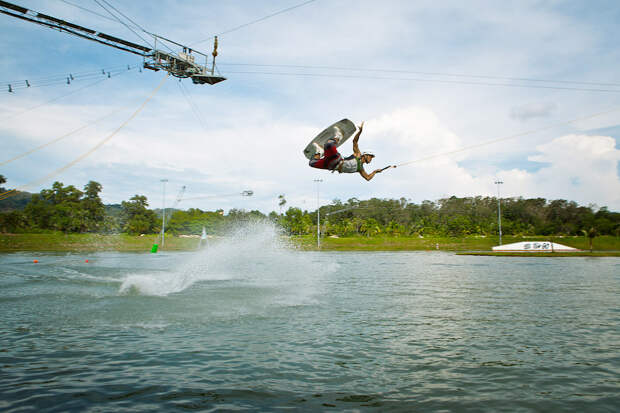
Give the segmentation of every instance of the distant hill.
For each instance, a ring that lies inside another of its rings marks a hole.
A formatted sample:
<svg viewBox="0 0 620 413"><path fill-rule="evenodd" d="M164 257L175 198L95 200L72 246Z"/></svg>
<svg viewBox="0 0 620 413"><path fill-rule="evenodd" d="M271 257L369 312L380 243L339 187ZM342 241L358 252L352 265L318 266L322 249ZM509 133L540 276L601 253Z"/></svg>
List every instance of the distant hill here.
<svg viewBox="0 0 620 413"><path fill-rule="evenodd" d="M28 192L20 192L15 195L8 198L4 200L0 201L0 213L4 213L11 212L17 210L23 210L30 201L33 194ZM106 215L114 217L119 217L121 213L121 204L104 204ZM0 193L5 192L9 189L0 188Z"/></svg>
<svg viewBox="0 0 620 413"><path fill-rule="evenodd" d="M4 200L0 200L0 213L11 212L17 210L23 210L30 201L33 194L28 192L24 192L18 191L17 194L10 197ZM4 188L0 188L0 193L6 192L8 189Z"/></svg>
<svg viewBox="0 0 620 413"><path fill-rule="evenodd" d="M114 217L120 217L122 210L121 204L107 204L105 205L104 206L106 215Z"/></svg>

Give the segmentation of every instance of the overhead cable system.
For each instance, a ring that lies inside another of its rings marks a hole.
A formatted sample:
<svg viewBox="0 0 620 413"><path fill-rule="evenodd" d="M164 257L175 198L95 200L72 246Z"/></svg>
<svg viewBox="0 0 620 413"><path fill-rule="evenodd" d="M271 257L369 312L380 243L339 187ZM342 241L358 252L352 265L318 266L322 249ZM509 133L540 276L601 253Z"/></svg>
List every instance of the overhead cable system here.
<svg viewBox="0 0 620 413"><path fill-rule="evenodd" d="M465 85L544 89L590 92L620 93L620 85L616 83L605 83L553 80L524 79L517 83L510 83L518 78L498 77L485 77L491 79L505 79L505 81L486 81L459 79L414 76L394 76L389 73L419 73L421 72L383 70L386 74L365 73L380 71L376 69L345 69L351 72L336 72L344 69L339 68L285 65L267 65L253 64L257 66L281 68L299 68L301 71L260 71L250 70L228 71L226 73L250 75L260 75L311 78L328 78L382 80L437 83L448 84L460 84ZM460 76L485 78L484 76L437 74L435 76ZM251 64L230 63L229 66L250 66ZM579 84L592 85L592 87L580 87ZM322 70L309 73L306 69ZM597 85L610 85L606 87L597 87ZM571 83L578 86L570 86Z"/></svg>
<svg viewBox="0 0 620 413"><path fill-rule="evenodd" d="M0 201L16 195L25 188L35 186L47 181L65 171L90 155L100 148L111 139L134 118L143 110L146 105L154 96L164 84L168 76L166 76L137 109L133 113L133 114L111 133L89 150L65 165L55 170L39 180L31 182L20 187L1 193L0 194Z"/></svg>
<svg viewBox="0 0 620 413"><path fill-rule="evenodd" d="M71 72L64 74L55 75L38 78L34 78L4 81L1 83L6 85L8 89L3 89L4 92L14 93L21 89L26 89L30 88L54 86L63 84L72 85L77 82L89 80L96 80L95 84L101 81L121 75L129 71L136 70L142 71L142 65L138 64L134 65L123 65L110 68L102 68L98 70L75 72Z"/></svg>
<svg viewBox="0 0 620 413"><path fill-rule="evenodd" d="M143 31L154 39L154 47L146 46L125 40L118 37L94 30L48 15L27 9L27 8L0 0L0 13L47 27L134 54L138 55L143 57L143 67L155 71L163 70L178 78L190 78L194 84L215 84L227 79L216 72L215 58L218 54L218 40L215 36L211 62L209 62L209 55L200 52L164 37ZM196 63L196 54L204 58L204 64ZM171 48L182 47L182 52L175 53ZM170 51L163 51L157 47L166 47ZM9 85L9 92L13 87Z"/></svg>
<svg viewBox="0 0 620 413"><path fill-rule="evenodd" d="M487 140L476 144L470 145L445 152L427 156L393 165L394 168L408 165L433 159L447 156L471 150L477 148L486 146L505 141L532 134L551 129L557 127L591 119L611 113L620 111L620 107L616 107L596 113L552 124L538 128L498 138Z"/></svg>
<svg viewBox="0 0 620 413"><path fill-rule="evenodd" d="M200 196L196 197L184 198L183 201L193 200L206 199L215 198L228 197L240 195L241 196L248 197L253 196L254 193L253 190L243 190L242 192L238 192L226 194Z"/></svg>

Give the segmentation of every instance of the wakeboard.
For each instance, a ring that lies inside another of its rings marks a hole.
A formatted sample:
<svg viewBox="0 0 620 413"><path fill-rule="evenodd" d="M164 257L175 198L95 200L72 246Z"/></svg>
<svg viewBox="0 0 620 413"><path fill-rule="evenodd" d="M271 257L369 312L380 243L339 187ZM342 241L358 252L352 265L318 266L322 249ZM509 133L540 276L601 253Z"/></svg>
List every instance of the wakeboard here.
<svg viewBox="0 0 620 413"><path fill-rule="evenodd" d="M317 152L317 149L314 144L315 143L322 147L329 139L335 136L341 136L338 146L341 145L354 134L357 128L351 120L347 119L343 119L331 125L316 136L306 147L303 151L304 155L307 159L312 159Z"/></svg>

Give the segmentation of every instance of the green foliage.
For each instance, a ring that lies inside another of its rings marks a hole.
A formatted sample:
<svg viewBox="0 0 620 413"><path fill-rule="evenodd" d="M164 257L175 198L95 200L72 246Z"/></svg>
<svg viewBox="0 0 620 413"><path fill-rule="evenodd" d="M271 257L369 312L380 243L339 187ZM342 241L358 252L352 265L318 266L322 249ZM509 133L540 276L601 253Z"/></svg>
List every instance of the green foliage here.
<svg viewBox="0 0 620 413"><path fill-rule="evenodd" d="M11 212L0 214L0 232L16 233L24 231L28 229L28 223L22 211L11 211Z"/></svg>
<svg viewBox="0 0 620 413"><path fill-rule="evenodd" d="M88 232L98 232L104 228L105 218L105 208L99 196L102 189L102 186L98 183L94 181L89 181L87 185L84 188L84 197L82 200L82 207L85 212L86 227Z"/></svg>
<svg viewBox="0 0 620 413"><path fill-rule="evenodd" d="M353 198L344 203L338 200L320 208L322 231L324 235L336 235L340 237L363 236L373 237L381 235L397 236L428 236L461 237L471 235L491 236L498 234L497 209L497 198L489 197L476 197L458 198L453 196L433 202L427 200L419 204L410 203L405 199L380 199L374 198L364 201ZM506 235L580 235L583 228L593 227L602 234L620 236L620 213L610 212L605 206L594 213L593 207L584 207L565 200L555 200L547 202L544 198L529 199L517 198L506 198L501 200L502 222L502 232ZM316 212L303 212L297 208L291 208L278 220L290 234L308 235L316 232ZM301 224L307 216L306 225Z"/></svg>
<svg viewBox="0 0 620 413"><path fill-rule="evenodd" d="M101 229L104 218L104 207L98 194L101 190L101 185L91 180L85 187L85 193L70 185L65 187L61 182L54 182L51 189L44 189L38 194L32 195L31 200L24 209L23 215L29 227L41 230L53 230L65 232L95 232Z"/></svg>
<svg viewBox="0 0 620 413"><path fill-rule="evenodd" d="M298 235L307 234L311 231L312 225L312 221L310 216L307 212L300 209L291 207L286 212L282 218L280 223L287 232L294 235ZM316 225L314 228L316 229Z"/></svg>
<svg viewBox="0 0 620 413"><path fill-rule="evenodd" d="M84 187L82 191L71 185L65 186L60 182L54 182L51 188L29 196L29 201L22 210L17 209L4 213L0 213L0 231L13 233L24 232L34 232L59 231L65 233L86 233L117 232L120 228L121 206L106 208L99 195L103 187L98 182L90 181ZM134 221L132 229L145 226L144 222L140 224ZM108 214L107 209L115 212Z"/></svg>
<svg viewBox="0 0 620 413"><path fill-rule="evenodd" d="M493 236L498 234L497 211L497 197L473 197L459 198L454 196L433 202L426 200L419 204L411 203L406 198L360 200L353 198L345 202L338 200L320 208L321 231L325 236L335 235L339 237L444 237ZM90 180L82 190L56 182L51 187L31 196L24 193L0 202L0 228L0 232L43 232L47 231L108 233L152 234L160 231L161 217L149 209L146 197L138 194L119 205L103 205L99 195L102 189L99 183ZM580 206L575 202L563 200L505 198L501 200L502 231L505 236L529 236L534 235L557 236L580 236L594 230L596 235L620 236L620 213L609 211L606 207ZM167 211L166 232L173 234L201 234L203 226L209 234L219 235L238 222L267 218L282 227L290 235L312 235L317 233L317 211L309 212L291 206L283 213L271 212L267 217L259 211L231 210L225 215L223 210L207 211L196 209ZM6 207L8 201L19 196L30 198L24 209ZM280 194L278 207L282 209L286 203L284 196Z"/></svg>
<svg viewBox="0 0 620 413"><path fill-rule="evenodd" d="M148 204L146 196L136 194L128 201L123 201L121 205L121 220L120 224L124 232L131 234L144 234L157 232L157 228L158 222L157 217L154 211L147 209Z"/></svg>
<svg viewBox="0 0 620 413"><path fill-rule="evenodd" d="M278 200L279 200L278 204L280 211L281 214L282 212L282 210L285 205L287 202L284 194L282 194L278 196Z"/></svg>

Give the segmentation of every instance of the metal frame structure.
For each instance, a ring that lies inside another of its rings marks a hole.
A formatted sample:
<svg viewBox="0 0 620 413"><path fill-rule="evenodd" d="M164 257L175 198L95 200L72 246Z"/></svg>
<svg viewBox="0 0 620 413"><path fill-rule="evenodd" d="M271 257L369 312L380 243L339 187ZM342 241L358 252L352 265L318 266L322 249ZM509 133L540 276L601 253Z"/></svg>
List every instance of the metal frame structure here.
<svg viewBox="0 0 620 413"><path fill-rule="evenodd" d="M158 35L146 32L155 39L155 47L151 48L94 30L51 16L0 0L0 13L47 27L131 53L142 56L144 60L143 67L155 71L163 70L178 78L191 78L194 84L215 84L227 79L215 73L215 59L217 55L218 40L216 36L212 55L212 64L209 70L208 65L208 55L202 53L176 42ZM184 52L174 53L173 51L167 52L157 49L158 39L160 44L169 43L182 48ZM192 53L205 57L205 65L195 63L195 57Z"/></svg>

